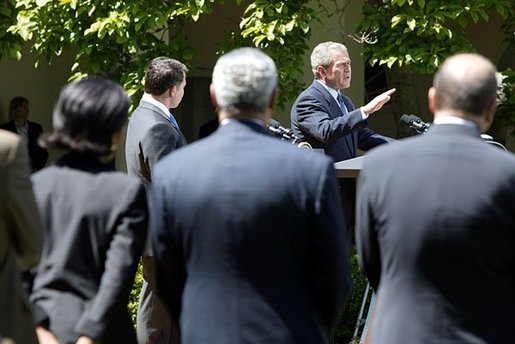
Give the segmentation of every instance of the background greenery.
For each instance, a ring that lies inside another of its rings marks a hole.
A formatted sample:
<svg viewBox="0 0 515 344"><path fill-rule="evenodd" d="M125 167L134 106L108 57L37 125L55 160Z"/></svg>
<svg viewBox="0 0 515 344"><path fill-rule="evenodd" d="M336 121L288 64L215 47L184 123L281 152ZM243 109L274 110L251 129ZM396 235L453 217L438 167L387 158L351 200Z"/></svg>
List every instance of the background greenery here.
<svg viewBox="0 0 515 344"><path fill-rule="evenodd" d="M515 44L515 2L511 0L459 0L455 1L441 0L384 0L382 1L366 1L363 7L363 16L357 28L355 37L364 43L364 55L370 65L386 65L388 75L393 84L404 90L404 98L399 95L395 97L395 102L401 102L397 108L402 110L412 108L412 98L408 91L414 87L410 83L409 72L434 73L447 56L460 52L475 52L476 49L464 29L468 26L483 21L488 22L491 17L495 17L494 25L498 25L499 18L504 35L502 39L508 52ZM496 117L497 124L504 127L515 124L515 100L513 70L515 66L514 56L508 56L506 66L500 66L504 79L504 97ZM515 132L511 131L512 136L515 137ZM401 114L395 114L396 119Z"/></svg>
<svg viewBox="0 0 515 344"><path fill-rule="evenodd" d="M138 268L134 282L134 284L129 297L128 309L129 311L134 324L135 324L136 327L136 317L138 306L140 293L142 286L143 279L142 270L142 264L140 263L138 267Z"/></svg>
<svg viewBox="0 0 515 344"><path fill-rule="evenodd" d="M38 59L36 63L50 63L65 50L75 52L75 63L71 69L71 80L91 74L101 75L120 82L128 91L135 103L140 98L145 66L152 57L164 55L172 56L188 64L197 53L188 42L185 25L197 22L200 17L212 13L216 5L223 6L226 0L1 0L0 5L0 58L21 58L23 44L28 44ZM370 65L383 64L391 67L402 67L401 72L411 71L433 73L446 57L458 51L475 51L474 47L463 29L474 22L489 21L494 12L501 17L507 45L514 44L514 2L510 0L384 0L380 1L370 0L363 5L363 17L354 34L364 45L364 55ZM304 86L298 79L303 66L313 23L321 18L333 16L319 0L258 0L254 1L234 0L237 5L245 8L239 27L227 33L225 43L218 50L219 54L238 46L253 45L266 51L277 62L281 89L279 105L292 100ZM334 6L335 11L345 11L344 6ZM514 112L504 112L513 122ZM505 96L513 103L513 92Z"/></svg>

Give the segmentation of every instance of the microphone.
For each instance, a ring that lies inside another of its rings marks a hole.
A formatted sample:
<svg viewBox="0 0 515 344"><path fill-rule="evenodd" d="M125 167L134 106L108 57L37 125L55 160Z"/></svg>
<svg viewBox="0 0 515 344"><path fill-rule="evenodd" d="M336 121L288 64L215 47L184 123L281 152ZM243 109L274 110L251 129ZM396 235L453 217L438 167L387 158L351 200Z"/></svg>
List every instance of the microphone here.
<svg viewBox="0 0 515 344"><path fill-rule="evenodd" d="M283 127L277 120L269 119L267 127L268 131L275 136L281 139L281 140L285 140L290 142L298 147L303 149L312 150L311 145L307 142L301 141L294 133L292 129Z"/></svg>
<svg viewBox="0 0 515 344"><path fill-rule="evenodd" d="M271 119L270 118L267 127L270 133L282 139L290 141L294 141L296 138L294 134L292 129L286 128L281 125L278 121Z"/></svg>
<svg viewBox="0 0 515 344"><path fill-rule="evenodd" d="M400 122L408 126L416 131L417 133L422 134L426 132L427 130L431 125L430 123L423 122L420 117L413 115L409 115L403 114L400 119Z"/></svg>

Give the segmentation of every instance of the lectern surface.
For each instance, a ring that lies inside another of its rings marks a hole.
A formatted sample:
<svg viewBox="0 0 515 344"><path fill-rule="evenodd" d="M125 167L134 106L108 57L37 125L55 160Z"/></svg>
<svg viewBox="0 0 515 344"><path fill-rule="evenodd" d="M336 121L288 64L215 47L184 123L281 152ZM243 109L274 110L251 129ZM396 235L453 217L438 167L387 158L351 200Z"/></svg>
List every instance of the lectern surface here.
<svg viewBox="0 0 515 344"><path fill-rule="evenodd" d="M334 164L337 178L357 178L362 168L362 163L363 155L355 158L341 161Z"/></svg>

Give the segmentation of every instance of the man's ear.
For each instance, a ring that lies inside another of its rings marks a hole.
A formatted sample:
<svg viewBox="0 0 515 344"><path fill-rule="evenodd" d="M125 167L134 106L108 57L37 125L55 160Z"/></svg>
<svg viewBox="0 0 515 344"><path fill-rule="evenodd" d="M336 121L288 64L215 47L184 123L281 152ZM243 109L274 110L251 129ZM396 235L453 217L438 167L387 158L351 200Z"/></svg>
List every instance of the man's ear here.
<svg viewBox="0 0 515 344"><path fill-rule="evenodd" d="M494 119L495 114L497 106L497 101L495 98L488 106L486 110L485 109L484 120L486 128L487 129L484 129L485 132L490 128Z"/></svg>
<svg viewBox="0 0 515 344"><path fill-rule="evenodd" d="M434 114L437 108L436 97L436 91L435 87L430 87L428 91L428 104L430 112Z"/></svg>
<svg viewBox="0 0 515 344"><path fill-rule="evenodd" d="M174 98L177 92L177 86L172 86L174 87L169 88L169 96L170 98Z"/></svg>
<svg viewBox="0 0 515 344"><path fill-rule="evenodd" d="M216 98L214 87L214 86L211 82L209 90L211 101L213 105L217 110L218 108L218 104Z"/></svg>
<svg viewBox="0 0 515 344"><path fill-rule="evenodd" d="M320 77L324 79L325 79L326 75L327 75L326 71L324 67L319 65L319 66L316 67L316 70Z"/></svg>
<svg viewBox="0 0 515 344"><path fill-rule="evenodd" d="M279 88L277 87L275 87L270 98L269 104L268 106L270 110L270 111L272 114L276 106L277 100L279 93Z"/></svg>

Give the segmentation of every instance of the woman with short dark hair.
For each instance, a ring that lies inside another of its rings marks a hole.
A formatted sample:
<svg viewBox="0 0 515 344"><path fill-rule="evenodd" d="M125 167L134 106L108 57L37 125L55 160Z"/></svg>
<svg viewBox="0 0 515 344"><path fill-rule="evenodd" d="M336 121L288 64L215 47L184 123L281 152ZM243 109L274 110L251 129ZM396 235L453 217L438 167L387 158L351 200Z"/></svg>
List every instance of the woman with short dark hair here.
<svg viewBox="0 0 515 344"><path fill-rule="evenodd" d="M63 89L53 111L54 132L42 138L39 143L47 147L64 149L69 151L54 164L33 175L34 190L44 225L45 241L42 257L35 277L31 300L34 307L38 335L41 342L78 343L136 343L135 333L127 307L128 299L146 236L147 226L147 205L145 191L142 184L124 174L113 171L111 162L123 135L129 103L126 93L117 83L101 78L89 78L68 84Z"/></svg>

